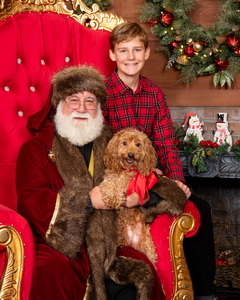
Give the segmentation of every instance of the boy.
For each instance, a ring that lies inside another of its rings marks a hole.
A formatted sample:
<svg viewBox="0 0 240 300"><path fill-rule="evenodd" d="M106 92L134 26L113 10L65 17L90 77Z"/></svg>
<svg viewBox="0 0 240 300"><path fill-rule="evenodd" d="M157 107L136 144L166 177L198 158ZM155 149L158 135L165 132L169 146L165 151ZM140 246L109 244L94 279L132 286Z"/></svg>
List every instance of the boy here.
<svg viewBox="0 0 240 300"><path fill-rule="evenodd" d="M117 69L106 82L106 86L108 94L108 99L103 108L103 112L106 122L111 125L115 132L127 127L134 127L146 133L152 140L158 156L160 167L164 174L176 181L179 186L185 193L188 199L191 194L189 189L185 184L182 167L174 141L175 137L172 121L169 108L167 107L165 94L155 83L140 74L143 67L150 54L150 49L148 46L148 37L145 31L136 23L125 23L119 25L112 30L110 37L110 58L117 63ZM213 236L211 217L211 208L207 202L192 195L190 200L194 202L200 212L202 225L196 235L192 238L185 239L185 253L192 279L196 300L206 300L213 299L215 266L215 260ZM157 169L158 174L162 172Z"/></svg>
<svg viewBox="0 0 240 300"><path fill-rule="evenodd" d="M106 84L108 95L108 100L106 104L103 108L103 112L106 122L110 124L114 130L116 132L126 127L134 127L146 133L152 140L158 155L160 165L165 175L175 180L189 198L191 193L188 187L184 183L183 173L181 163L179 160L176 145L174 144L175 136L169 109L167 106L165 96L162 90L153 82L140 74L143 67L150 54L150 49L148 46L148 37L144 30L136 23L124 23L114 28L110 36L110 58L117 63L117 69L108 80Z"/></svg>

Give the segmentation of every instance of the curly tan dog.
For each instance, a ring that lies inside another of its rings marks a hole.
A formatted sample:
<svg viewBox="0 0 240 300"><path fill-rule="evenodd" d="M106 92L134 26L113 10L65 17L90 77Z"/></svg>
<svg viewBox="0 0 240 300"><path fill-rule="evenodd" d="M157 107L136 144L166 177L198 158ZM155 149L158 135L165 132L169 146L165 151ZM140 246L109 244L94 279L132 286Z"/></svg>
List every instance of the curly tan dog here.
<svg viewBox="0 0 240 300"><path fill-rule="evenodd" d="M87 249L91 265L91 275L89 279L88 291L86 299L107 300L107 295L104 280L106 277L111 279L118 284L135 284L137 291L137 300L144 300L151 299L153 283L153 274L149 265L143 261L117 255L117 247L123 245L131 245L143 252L154 262L156 261L155 249L149 233L149 226L145 223L151 223L156 216L163 213L167 213L171 215L179 215L183 210L186 200L185 194L177 185L174 181L164 176L160 176L155 184L156 179L152 172L156 165L156 156L155 151L150 141L145 134L137 130L128 128L116 133L110 141L105 151L104 157L106 168L104 180L100 185L103 193L104 200L109 207L117 209L107 210L95 210L89 217L89 221L86 234L86 241ZM126 208L124 205L126 200L126 196L135 190L139 193L141 202L148 197L148 192L149 188L163 198L161 201L154 206L147 208L140 206L137 208Z"/></svg>
<svg viewBox="0 0 240 300"><path fill-rule="evenodd" d="M166 190L164 194L164 185L171 189L173 187L177 189L182 198L177 200L183 203L186 199L184 194L179 191L177 185L170 179L162 177L157 178L153 173L157 163L157 158L155 150L146 134L135 129L127 128L115 134L109 143L105 151L104 161L106 166L104 181L100 184L103 195L103 201L111 208L118 209L117 213L118 217L118 245L123 246L129 245L142 252L155 264L157 259L155 251L155 247L150 236L150 229L149 224L146 224L146 215L140 207L130 208L125 207L126 196L135 191L140 195L140 202L149 197L148 190L152 188L156 183L160 184L157 189L161 188L161 196L167 197ZM161 213L166 212L166 208L172 214L179 214L182 209L173 211L171 206L163 199L162 207L160 206L156 213Z"/></svg>

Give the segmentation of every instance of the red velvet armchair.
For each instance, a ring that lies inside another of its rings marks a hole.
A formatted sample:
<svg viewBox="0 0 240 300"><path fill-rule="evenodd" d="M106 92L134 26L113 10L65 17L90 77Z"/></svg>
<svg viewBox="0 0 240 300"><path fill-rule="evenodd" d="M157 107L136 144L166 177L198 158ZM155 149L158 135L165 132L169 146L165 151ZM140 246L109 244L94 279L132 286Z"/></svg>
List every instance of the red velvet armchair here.
<svg viewBox="0 0 240 300"><path fill-rule="evenodd" d="M72 1L73 9L81 8L82 14L77 15L66 7L63 1L41 0L16 0L6 4L4 0L0 0L0 52L2 58L0 62L0 96L1 102L0 157L0 272L2 279L0 283L0 298L27 300L29 295L34 258L34 242L31 230L26 220L16 212L17 208L17 200L15 188L15 174L16 162L19 149L23 142L30 138L30 134L26 128L27 117L40 110L45 104L51 87L50 80L52 74L65 66L88 64L95 66L107 77L111 74L115 67L114 63L110 61L108 53L108 39L109 31L117 24L125 20L111 14L97 11L97 7L87 8L80 0ZM186 232L194 233L195 219L199 219L198 213L193 206L186 208L186 213L177 218L172 218L166 215L161 216L165 231L160 238L163 245L162 280L167 299L182 299L186 296L193 300L193 294L191 282L183 251L182 242Z"/></svg>

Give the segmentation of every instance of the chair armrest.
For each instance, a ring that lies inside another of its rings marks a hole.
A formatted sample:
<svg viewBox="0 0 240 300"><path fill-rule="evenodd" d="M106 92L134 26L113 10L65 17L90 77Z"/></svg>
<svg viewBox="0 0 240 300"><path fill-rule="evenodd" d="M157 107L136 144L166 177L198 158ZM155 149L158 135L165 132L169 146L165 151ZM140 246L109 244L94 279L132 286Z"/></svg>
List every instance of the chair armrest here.
<svg viewBox="0 0 240 300"><path fill-rule="evenodd" d="M173 217L167 214L158 215L150 226L151 228L151 235L157 251L158 259L156 264L157 270L165 296L166 300L171 300L186 299L193 300L194 298L191 279L184 253L183 243L184 237L190 237L196 234L200 226L200 215L197 208L191 201L187 201L183 213L177 217Z"/></svg>
<svg viewBox="0 0 240 300"><path fill-rule="evenodd" d="M173 266L175 282L174 285L174 295L173 300L181 299L194 299L193 289L190 274L185 257L183 246L183 240L187 232L191 231L195 228L196 222L193 216L189 213L184 213L177 217L174 221L171 227L170 232L170 250Z"/></svg>
<svg viewBox="0 0 240 300"><path fill-rule="evenodd" d="M6 260L2 275L0 290L0 299L10 298L17 300L27 300L29 296L31 286L33 266L34 266L35 250L33 235L30 227L26 220L16 212L0 204L0 245L5 247L5 252Z"/></svg>

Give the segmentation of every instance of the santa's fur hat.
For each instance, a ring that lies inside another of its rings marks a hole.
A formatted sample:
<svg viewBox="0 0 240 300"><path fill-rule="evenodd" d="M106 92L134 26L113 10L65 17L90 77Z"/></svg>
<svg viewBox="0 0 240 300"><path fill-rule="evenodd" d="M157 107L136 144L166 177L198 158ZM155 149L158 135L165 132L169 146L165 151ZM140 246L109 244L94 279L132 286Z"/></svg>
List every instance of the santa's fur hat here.
<svg viewBox="0 0 240 300"><path fill-rule="evenodd" d="M52 99L51 99L53 107L57 107L60 101L65 99L66 97L79 92L88 91L96 96L99 103L104 104L107 98L107 94L104 82L104 77L100 74L98 70L89 66L84 65L80 66L76 66L68 67L54 74L52 78L53 91L52 95Z"/></svg>

